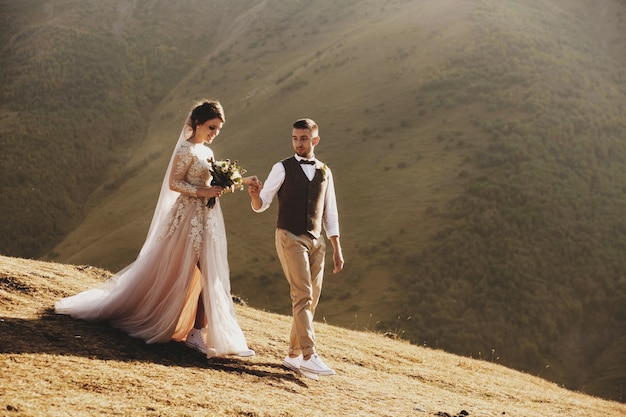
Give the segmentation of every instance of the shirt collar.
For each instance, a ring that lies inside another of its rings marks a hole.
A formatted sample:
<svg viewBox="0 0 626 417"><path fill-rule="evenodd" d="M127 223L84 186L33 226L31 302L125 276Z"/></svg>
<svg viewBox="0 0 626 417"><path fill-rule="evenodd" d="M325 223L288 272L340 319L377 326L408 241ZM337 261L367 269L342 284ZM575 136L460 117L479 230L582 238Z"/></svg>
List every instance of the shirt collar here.
<svg viewBox="0 0 626 417"><path fill-rule="evenodd" d="M315 161L315 157L314 155L309 159L298 156L300 155L294 154L295 159L298 161L302 160Z"/></svg>

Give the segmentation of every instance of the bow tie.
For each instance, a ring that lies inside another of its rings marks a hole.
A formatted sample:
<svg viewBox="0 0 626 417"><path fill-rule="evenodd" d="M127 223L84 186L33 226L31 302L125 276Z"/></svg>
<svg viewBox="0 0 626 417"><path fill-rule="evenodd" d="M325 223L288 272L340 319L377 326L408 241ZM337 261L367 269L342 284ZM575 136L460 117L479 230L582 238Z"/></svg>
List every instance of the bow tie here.
<svg viewBox="0 0 626 417"><path fill-rule="evenodd" d="M299 160L300 165L301 164L304 164L315 165L315 161L313 160L306 160L303 159Z"/></svg>

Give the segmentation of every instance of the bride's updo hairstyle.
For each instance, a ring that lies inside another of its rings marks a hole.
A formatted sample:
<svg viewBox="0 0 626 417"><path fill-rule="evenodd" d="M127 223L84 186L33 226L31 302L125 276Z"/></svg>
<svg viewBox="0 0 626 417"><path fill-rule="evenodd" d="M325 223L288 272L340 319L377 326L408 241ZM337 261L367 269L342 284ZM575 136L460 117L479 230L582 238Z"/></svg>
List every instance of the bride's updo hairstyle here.
<svg viewBox="0 0 626 417"><path fill-rule="evenodd" d="M202 124L209 120L217 118L224 122L225 122L225 118L223 109L221 105L218 101L208 100L203 100L194 106L191 112L188 122L194 133L195 133L197 126Z"/></svg>

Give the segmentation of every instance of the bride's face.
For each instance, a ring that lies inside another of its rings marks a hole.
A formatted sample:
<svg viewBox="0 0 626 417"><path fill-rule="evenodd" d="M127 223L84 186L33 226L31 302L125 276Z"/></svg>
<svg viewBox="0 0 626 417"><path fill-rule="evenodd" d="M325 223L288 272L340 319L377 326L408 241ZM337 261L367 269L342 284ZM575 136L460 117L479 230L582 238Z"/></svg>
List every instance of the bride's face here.
<svg viewBox="0 0 626 417"><path fill-rule="evenodd" d="M214 138L218 136L224 123L220 118L216 118L205 121L203 124L197 125L196 130L195 138L197 142L208 142L210 145Z"/></svg>

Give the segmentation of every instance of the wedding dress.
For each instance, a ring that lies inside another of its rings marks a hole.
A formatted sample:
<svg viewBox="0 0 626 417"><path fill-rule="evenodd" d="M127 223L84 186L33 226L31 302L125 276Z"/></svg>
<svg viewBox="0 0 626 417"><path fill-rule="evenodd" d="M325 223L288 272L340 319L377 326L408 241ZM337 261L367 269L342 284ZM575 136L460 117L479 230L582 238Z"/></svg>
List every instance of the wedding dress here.
<svg viewBox="0 0 626 417"><path fill-rule="evenodd" d="M183 129L164 178L160 195L147 238L136 260L99 287L62 299L55 304L55 312L90 321L105 321L131 335L152 343L174 341L184 341L194 324L199 296L203 299L206 325L201 333L208 350L207 357L235 354L249 350L245 338L236 318L230 288L229 270L225 227L219 199L211 209L206 206L207 199L195 197L195 186L209 184L210 178L208 159L213 157L213 152L205 144L195 144L185 140L192 134L187 124ZM173 170L181 173L186 170L184 181L174 181L170 185L170 175Z"/></svg>

